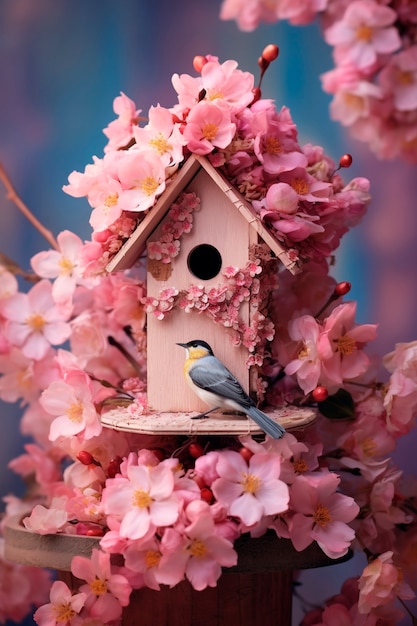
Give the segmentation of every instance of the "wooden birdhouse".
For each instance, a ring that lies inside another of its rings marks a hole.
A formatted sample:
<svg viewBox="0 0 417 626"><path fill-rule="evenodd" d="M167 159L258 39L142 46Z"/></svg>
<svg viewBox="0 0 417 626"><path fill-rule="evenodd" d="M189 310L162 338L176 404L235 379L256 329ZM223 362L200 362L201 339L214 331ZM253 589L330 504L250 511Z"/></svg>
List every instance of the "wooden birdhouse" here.
<svg viewBox="0 0 417 626"><path fill-rule="evenodd" d="M295 274L300 269L289 257L286 251L260 221L253 208L205 157L191 155L129 239L110 263L108 269L112 271L129 269L146 251L147 261L147 291L150 308L155 307L147 315L147 343L148 403L151 408L160 412L202 411L207 408L188 387L183 376L184 351L175 344L201 338L210 344L214 352L236 376L246 391L252 392L255 384L247 365L248 351L244 346L235 347L228 336L231 330L227 318L235 308L222 307L222 323L218 323L211 311L202 310L213 293L223 304L228 292L227 268L245 268L253 258L253 247L261 242L267 245L273 258ZM243 325L248 325L257 308L253 303L250 294L238 306L238 316ZM192 215L192 226L188 212L185 218L181 212L192 200L195 205ZM184 231L177 240L175 230L181 220L188 220ZM171 246L171 256L164 258L164 246ZM193 302L194 293L201 295L198 303ZM169 310L174 299L179 305Z"/></svg>

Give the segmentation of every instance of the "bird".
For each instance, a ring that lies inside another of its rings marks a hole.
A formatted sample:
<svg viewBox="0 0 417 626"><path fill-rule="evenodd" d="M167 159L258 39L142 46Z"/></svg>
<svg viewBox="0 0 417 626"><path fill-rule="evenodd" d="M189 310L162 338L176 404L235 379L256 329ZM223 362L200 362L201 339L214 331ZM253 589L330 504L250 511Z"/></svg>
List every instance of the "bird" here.
<svg viewBox="0 0 417 626"><path fill-rule="evenodd" d="M283 427L257 408L252 398L246 393L237 379L221 361L215 357L212 349L208 343L202 340L193 340L185 343L177 343L178 346L185 348L186 352L186 357L184 365L184 374L187 382L199 398L212 408L196 417L200 418L205 417L214 410L222 408L230 408L244 413L257 423L260 428L274 439L280 439L286 431Z"/></svg>

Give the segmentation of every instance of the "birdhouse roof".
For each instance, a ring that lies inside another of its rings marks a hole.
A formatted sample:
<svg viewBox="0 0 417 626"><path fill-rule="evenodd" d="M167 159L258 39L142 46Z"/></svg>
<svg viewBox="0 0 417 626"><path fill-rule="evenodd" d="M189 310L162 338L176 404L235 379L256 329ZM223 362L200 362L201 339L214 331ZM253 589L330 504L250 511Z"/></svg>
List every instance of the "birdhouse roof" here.
<svg viewBox="0 0 417 626"><path fill-rule="evenodd" d="M185 162L175 175L157 201L137 227L134 232L108 264L107 271L125 270L132 267L145 248L147 240L163 219L178 196L198 172L203 169L225 194L236 209L247 221L291 273L296 274L301 271L300 265L296 260L292 260L286 248L261 221L252 206L205 157L193 154Z"/></svg>

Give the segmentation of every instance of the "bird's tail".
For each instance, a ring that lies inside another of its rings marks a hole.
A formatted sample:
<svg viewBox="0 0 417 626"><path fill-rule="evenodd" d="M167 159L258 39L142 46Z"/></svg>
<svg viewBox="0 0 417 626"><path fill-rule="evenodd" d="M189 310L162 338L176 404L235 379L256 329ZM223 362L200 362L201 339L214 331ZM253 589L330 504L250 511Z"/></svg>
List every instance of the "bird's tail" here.
<svg viewBox="0 0 417 626"><path fill-rule="evenodd" d="M258 425L262 430L273 438L278 439L282 437L285 433L285 429L256 407L250 407L247 411L247 413Z"/></svg>

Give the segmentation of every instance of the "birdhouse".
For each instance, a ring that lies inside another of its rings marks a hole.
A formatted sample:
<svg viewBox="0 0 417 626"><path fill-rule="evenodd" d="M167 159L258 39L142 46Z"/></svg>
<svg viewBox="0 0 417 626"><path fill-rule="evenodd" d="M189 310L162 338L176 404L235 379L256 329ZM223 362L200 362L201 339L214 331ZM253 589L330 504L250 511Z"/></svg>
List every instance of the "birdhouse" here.
<svg viewBox="0 0 417 626"><path fill-rule="evenodd" d="M147 259L147 365L148 404L152 409L161 412L203 411L207 409L185 383L183 372L184 352L175 344L201 338L210 344L215 354L235 375L247 392L254 394L256 383L255 368L248 368L248 350L240 341L239 333L248 332L262 305L259 299L259 284L248 276L261 270L256 253L260 245L265 255L273 260L275 273L280 265L295 273L301 270L290 258L287 252L256 215L253 208L204 156L190 155L156 203L108 266L109 271L129 269L144 253Z"/></svg>

